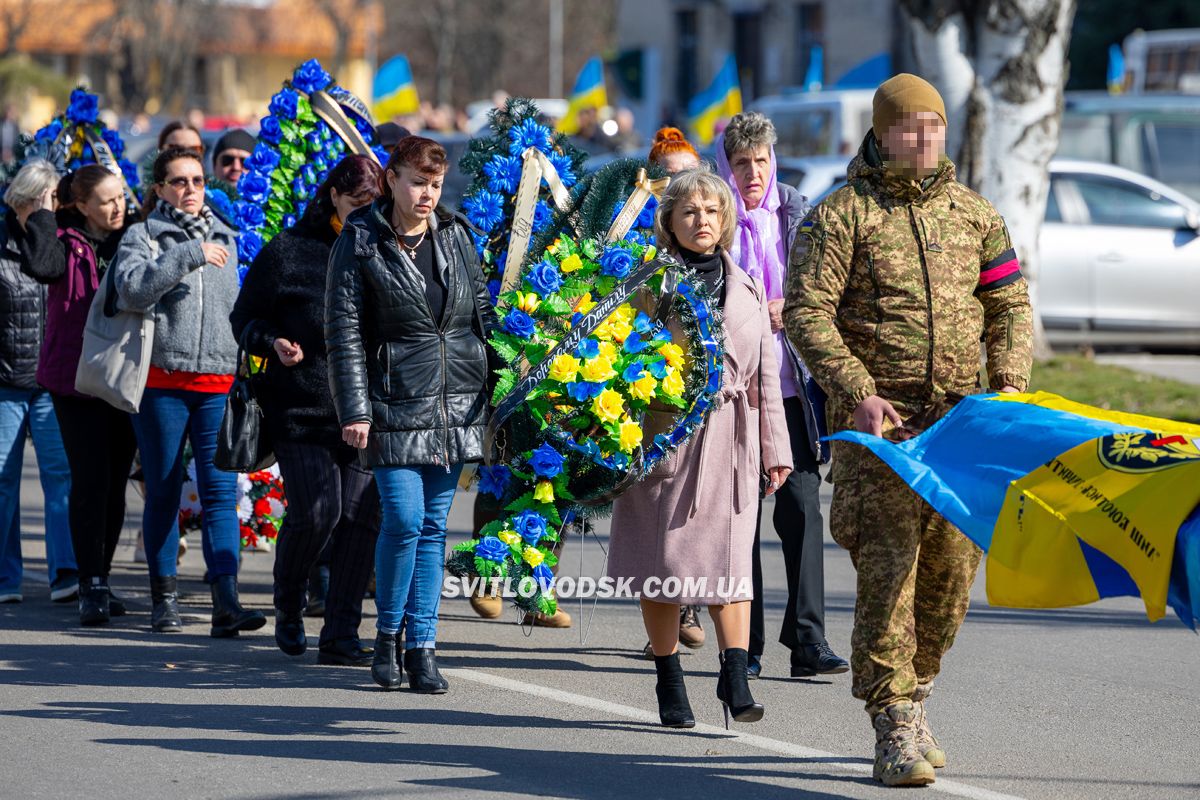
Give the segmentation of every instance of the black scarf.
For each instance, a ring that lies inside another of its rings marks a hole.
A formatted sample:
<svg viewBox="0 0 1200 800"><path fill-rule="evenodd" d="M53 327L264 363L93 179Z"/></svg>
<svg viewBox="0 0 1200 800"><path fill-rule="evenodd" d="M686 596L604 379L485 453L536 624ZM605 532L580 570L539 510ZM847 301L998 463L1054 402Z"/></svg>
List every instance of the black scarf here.
<svg viewBox="0 0 1200 800"><path fill-rule="evenodd" d="M696 273L706 286L711 294L716 297L718 305L723 307L725 296L724 261L722 248L718 247L710 254L697 253L681 247L680 256L684 264Z"/></svg>

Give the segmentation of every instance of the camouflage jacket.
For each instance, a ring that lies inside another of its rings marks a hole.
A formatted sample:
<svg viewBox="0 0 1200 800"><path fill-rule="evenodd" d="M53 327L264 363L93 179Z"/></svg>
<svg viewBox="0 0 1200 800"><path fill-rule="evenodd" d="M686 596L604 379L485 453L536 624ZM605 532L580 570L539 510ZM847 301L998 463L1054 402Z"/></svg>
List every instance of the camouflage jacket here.
<svg viewBox="0 0 1200 800"><path fill-rule="evenodd" d="M903 418L927 410L950 395L968 395L980 389L980 340L985 343L990 386L1027 388L1032 360L1032 317L1027 288L1002 217L986 200L955 180L954 164L945 159L936 174L922 182L885 173L872 134L849 167L849 184L831 195L806 216L791 251L784 319L788 335L830 400L827 410L830 432L852 428L852 412L864 398L877 394L892 403Z"/></svg>

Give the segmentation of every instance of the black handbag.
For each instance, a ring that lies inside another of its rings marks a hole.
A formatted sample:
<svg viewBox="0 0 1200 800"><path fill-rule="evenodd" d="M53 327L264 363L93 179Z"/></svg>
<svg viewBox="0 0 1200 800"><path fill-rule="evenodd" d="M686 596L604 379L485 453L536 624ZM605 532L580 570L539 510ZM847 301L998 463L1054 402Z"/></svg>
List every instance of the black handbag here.
<svg viewBox="0 0 1200 800"><path fill-rule="evenodd" d="M257 374L261 374L262 368L256 373L246 347L246 340L254 326L247 326L239 342L237 361L238 371L233 384L226 397L225 408L218 435L213 464L216 468L223 471L241 473L251 473L265 469L275 463L275 457L264 425L262 409L255 397L253 383Z"/></svg>

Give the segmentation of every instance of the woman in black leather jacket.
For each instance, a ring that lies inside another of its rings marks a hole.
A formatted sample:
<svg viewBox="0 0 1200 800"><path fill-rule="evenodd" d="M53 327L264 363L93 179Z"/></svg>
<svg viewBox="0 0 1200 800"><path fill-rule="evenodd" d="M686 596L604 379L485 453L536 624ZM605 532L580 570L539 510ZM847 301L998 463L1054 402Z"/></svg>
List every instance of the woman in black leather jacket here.
<svg viewBox="0 0 1200 800"><path fill-rule="evenodd" d="M442 584L447 517L464 462L480 459L488 411L488 360L484 343L497 322L465 220L438 208L447 161L444 147L431 140L416 136L403 139L393 151L384 175L382 198L350 216L331 253L325 325L330 385L344 441L364 452L360 456L374 472L382 503L382 525L376 551L377 637L371 675L384 689L400 688L402 677L397 660L397 634L404 629L404 667L414 692L443 693L448 687L435 662L436 627Z"/></svg>

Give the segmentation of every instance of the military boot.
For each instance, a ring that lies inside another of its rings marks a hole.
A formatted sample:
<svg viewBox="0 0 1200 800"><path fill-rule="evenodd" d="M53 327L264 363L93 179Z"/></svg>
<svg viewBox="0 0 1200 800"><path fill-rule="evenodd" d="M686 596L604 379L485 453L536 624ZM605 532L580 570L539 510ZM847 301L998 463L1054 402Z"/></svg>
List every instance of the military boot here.
<svg viewBox="0 0 1200 800"><path fill-rule="evenodd" d="M934 768L923 758L916 744L917 720L917 710L910 701L902 701L888 706L874 716L873 721L877 739L873 777L888 786L921 786L931 784L935 781Z"/></svg>
<svg viewBox="0 0 1200 800"><path fill-rule="evenodd" d="M933 734L926 715L925 704L933 689L933 683L919 684L913 698L913 704L917 711L917 727L916 740L918 748L924 758L935 768L943 768L946 764L946 754Z"/></svg>

